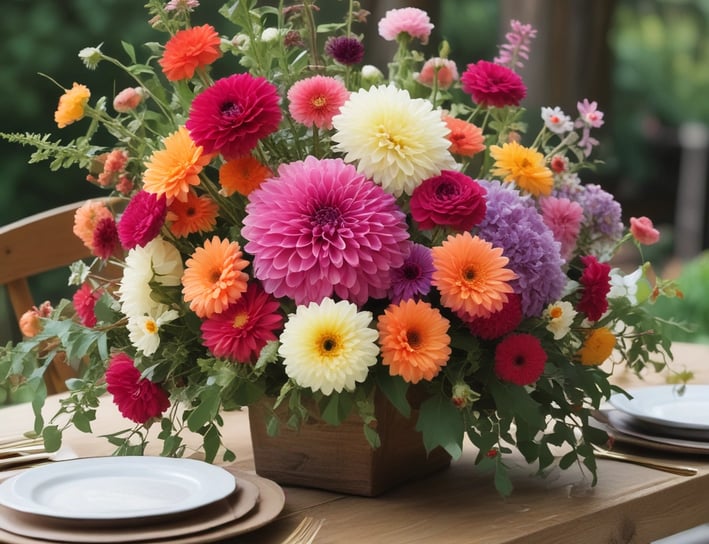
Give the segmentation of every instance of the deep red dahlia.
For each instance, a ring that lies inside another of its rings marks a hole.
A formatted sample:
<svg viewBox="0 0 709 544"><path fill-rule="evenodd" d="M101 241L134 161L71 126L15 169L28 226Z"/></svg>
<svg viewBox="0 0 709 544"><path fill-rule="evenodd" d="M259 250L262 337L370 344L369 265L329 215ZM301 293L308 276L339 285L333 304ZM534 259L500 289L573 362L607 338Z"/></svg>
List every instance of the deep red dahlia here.
<svg viewBox="0 0 709 544"><path fill-rule="evenodd" d="M92 242L93 252L96 256L104 260L109 259L114 252L120 245L119 238L115 221L113 217L106 217L98 221L94 229Z"/></svg>
<svg viewBox="0 0 709 544"><path fill-rule="evenodd" d="M169 397L163 388L158 384L146 379L141 379L141 372L136 368L132 359L126 353L118 353L112 357L105 375L107 390L113 397L114 402L123 416L136 423L143 424L153 418L161 415L170 405Z"/></svg>
<svg viewBox="0 0 709 544"><path fill-rule="evenodd" d="M255 362L258 355L267 342L277 339L275 332L282 327L283 317L279 312L280 305L276 299L267 293L256 283L249 283L247 290L236 302L232 304L222 313L213 315L202 323L201 328L204 345L217 357L221 357L242 363L248 363Z"/></svg>
<svg viewBox="0 0 709 544"><path fill-rule="evenodd" d="M220 153L228 159L246 155L256 146L259 140L269 135L277 129L282 117L277 88L264 78L242 73L220 79L197 96L192 103L188 119L185 125L195 143L203 147L206 154Z"/></svg>
<svg viewBox="0 0 709 544"><path fill-rule="evenodd" d="M462 87L465 92L471 95L474 101L482 106L504 107L510 105L518 106L526 94L526 88L520 76L509 68L490 62L482 60L477 63L470 63L461 78Z"/></svg>
<svg viewBox="0 0 709 544"><path fill-rule="evenodd" d="M600 263L594 255L588 255L581 258L582 263L585 267L581 277L580 282L583 287L580 300L577 306L577 310L586 314L587 318L592 321L598 321L608 308L608 303L607 296L610 290L610 265L606 263Z"/></svg>
<svg viewBox="0 0 709 544"><path fill-rule="evenodd" d="M82 325L86 327L93 327L97 324L97 319L94 311L95 305L100 296L100 292L93 289L89 283L84 283L74 294L72 298L72 303L76 311Z"/></svg>
<svg viewBox="0 0 709 544"><path fill-rule="evenodd" d="M438 226L449 226L459 231L468 231L483 220L486 212L485 189L468 176L457 171L445 170L437 176L425 180L413 191L410 202L412 216L421 229L432 229Z"/></svg>
<svg viewBox="0 0 709 544"><path fill-rule="evenodd" d="M547 357L539 339L531 334L521 333L507 336L498 344L495 353L494 372L501 380L513 383L520 386L528 385L537 381L543 372Z"/></svg>
<svg viewBox="0 0 709 544"><path fill-rule="evenodd" d="M508 301L503 305L502 309L484 318L479 317L470 319L462 315L462 318L467 324L471 332L476 336L488 340L499 338L513 331L521 321L523 316L522 311L520 295L514 293L508 295Z"/></svg>

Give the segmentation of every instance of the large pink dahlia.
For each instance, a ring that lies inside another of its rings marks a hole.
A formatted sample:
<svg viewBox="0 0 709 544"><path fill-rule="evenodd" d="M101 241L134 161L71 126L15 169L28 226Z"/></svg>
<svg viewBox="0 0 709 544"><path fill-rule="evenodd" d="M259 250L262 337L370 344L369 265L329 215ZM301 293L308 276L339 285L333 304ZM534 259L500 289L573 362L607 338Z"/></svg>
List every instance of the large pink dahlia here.
<svg viewBox="0 0 709 544"><path fill-rule="evenodd" d="M323 298L335 295L360 305L370 298L384 298L390 283L390 271L403 265L410 249L405 218L392 196L340 159L319 159L309 157L302 161L282 165L278 171L278 177L269 179L250 195L242 234L248 241L244 249L253 256L254 274L262 283L266 291L278 297L291 297L298 304L319 303Z"/></svg>
<svg viewBox="0 0 709 544"><path fill-rule="evenodd" d="M255 77L247 73L241 73L220 79L197 96L192 103L188 119L185 125L193 141L204 148L205 153L220 153L228 159L248 154L257 144L259 140L267 136L276 130L282 117L277 88L263 77Z"/></svg>

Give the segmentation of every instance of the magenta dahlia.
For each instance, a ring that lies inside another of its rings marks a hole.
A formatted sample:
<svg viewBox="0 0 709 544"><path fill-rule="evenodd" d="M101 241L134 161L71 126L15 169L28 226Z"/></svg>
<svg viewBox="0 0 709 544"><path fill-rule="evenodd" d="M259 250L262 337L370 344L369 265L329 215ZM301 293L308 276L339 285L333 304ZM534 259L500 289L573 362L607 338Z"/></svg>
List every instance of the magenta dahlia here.
<svg viewBox="0 0 709 544"><path fill-rule="evenodd" d="M143 247L157 236L165 221L167 213L166 199L164 195L159 195L142 190L134 195L121 216L118 226L118 236L123 247L127 249L132 249L137 246Z"/></svg>
<svg viewBox="0 0 709 544"><path fill-rule="evenodd" d="M470 63L461 78L463 91L471 95L476 104L483 106L505 107L509 105L518 106L526 94L526 88L520 76L508 67L482 60L477 63Z"/></svg>
<svg viewBox="0 0 709 544"><path fill-rule="evenodd" d="M391 283L391 271L402 266L411 248L405 217L392 196L340 159L317 159L309 156L305 160L283 165L278 169L278 177L268 179L250 194L242 234L248 241L244 250L253 256L254 275L261 281L266 291L278 297L290 297L299 305L317 302L334 295L361 305L369 298L384 298Z"/></svg>
<svg viewBox="0 0 709 544"><path fill-rule="evenodd" d="M192 103L188 119L185 125L195 143L203 147L205 153L220 153L228 159L248 154L257 144L259 140L269 135L277 129L282 117L279 105L279 95L275 86L262 77L255 77L247 73L232 75L218 80L211 86L195 97Z"/></svg>

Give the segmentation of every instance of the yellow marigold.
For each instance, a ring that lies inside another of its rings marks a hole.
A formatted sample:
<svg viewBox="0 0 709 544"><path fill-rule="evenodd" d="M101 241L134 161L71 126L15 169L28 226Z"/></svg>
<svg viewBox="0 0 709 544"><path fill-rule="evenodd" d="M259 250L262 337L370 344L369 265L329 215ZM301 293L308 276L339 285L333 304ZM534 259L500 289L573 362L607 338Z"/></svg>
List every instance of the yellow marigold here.
<svg viewBox="0 0 709 544"><path fill-rule="evenodd" d="M205 165L211 160L212 156L203 154L203 148L194 143L185 127L180 127L178 130L164 139L164 149L154 152L146 164L147 168L143 176L144 188L147 192L166 196L169 203L173 198L186 203L191 186L200 185L199 175Z"/></svg>
<svg viewBox="0 0 709 544"><path fill-rule="evenodd" d="M500 176L506 182L513 182L521 189L535 196L546 196L550 194L553 186L553 175L550 169L545 166L543 155L537 151L523 146L513 141L499 146L490 146L490 154L496 161L491 173L496 176Z"/></svg>
<svg viewBox="0 0 709 544"><path fill-rule="evenodd" d="M83 118L85 106L90 97L90 90L84 85L74 82L72 88L67 90L60 98L57 109L54 115L54 119L60 129L68 125Z"/></svg>
<svg viewBox="0 0 709 544"><path fill-rule="evenodd" d="M586 338L582 347L579 351L580 358L583 365L592 366L596 366L601 364L609 357L615 348L616 338L614 334L606 327L601 327L592 331Z"/></svg>

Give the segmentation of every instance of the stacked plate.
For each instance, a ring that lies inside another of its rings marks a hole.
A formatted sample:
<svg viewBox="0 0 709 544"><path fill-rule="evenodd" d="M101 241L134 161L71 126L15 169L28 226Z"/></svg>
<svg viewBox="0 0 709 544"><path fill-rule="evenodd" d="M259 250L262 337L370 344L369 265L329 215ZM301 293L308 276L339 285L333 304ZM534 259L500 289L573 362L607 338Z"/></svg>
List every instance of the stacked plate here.
<svg viewBox="0 0 709 544"><path fill-rule="evenodd" d="M614 409L603 412L600 417L616 440L661 450L702 455L709 454L709 385L691 385L681 388L675 385L654 386L627 390L631 398L623 394L613 395L608 401Z"/></svg>
<svg viewBox="0 0 709 544"><path fill-rule="evenodd" d="M0 483L0 541L20 544L41 542L112 543L147 542L181 544L212 542L254 530L273 520L282 510L285 500L284 492L276 483L251 473L218 467L198 460L140 456L77 459L38 466Z"/></svg>

